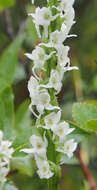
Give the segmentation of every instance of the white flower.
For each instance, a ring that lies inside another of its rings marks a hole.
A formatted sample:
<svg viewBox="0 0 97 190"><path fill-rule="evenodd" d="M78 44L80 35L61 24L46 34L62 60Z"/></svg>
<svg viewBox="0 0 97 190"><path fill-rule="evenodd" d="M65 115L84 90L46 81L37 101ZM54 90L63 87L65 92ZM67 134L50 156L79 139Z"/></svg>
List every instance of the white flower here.
<svg viewBox="0 0 97 190"><path fill-rule="evenodd" d="M48 92L49 91L44 90L40 91L38 104L37 105L37 109L41 115L43 112L45 108L46 110L49 106L50 102L50 96Z"/></svg>
<svg viewBox="0 0 97 190"><path fill-rule="evenodd" d="M62 78L61 73L60 73L56 70L51 70L51 71L49 82L49 86L50 84L51 88L54 88L57 92L58 94L60 92L62 85L62 81L61 83Z"/></svg>
<svg viewBox="0 0 97 190"><path fill-rule="evenodd" d="M43 46L42 45L46 47L55 48L58 52L59 48L61 51L61 48L63 44L63 43L66 39L66 38L75 36L77 35L68 35L69 32L71 27L75 22L73 20L71 15L70 16L70 12L68 11L65 16L66 16L64 23L63 22L61 28L60 32L59 30L56 30L50 34L50 41L47 43L40 43L39 46ZM73 7L70 11L72 12L73 15L74 14L74 10ZM71 16L71 20L69 17Z"/></svg>
<svg viewBox="0 0 97 190"><path fill-rule="evenodd" d="M64 39L64 34L61 32L57 30L53 32L52 32L50 36L50 40L53 48L54 46L56 49L58 45L63 43Z"/></svg>
<svg viewBox="0 0 97 190"><path fill-rule="evenodd" d="M34 68L39 68L44 69L44 65L47 60L51 58L52 54L55 53L55 51L51 52L51 54L49 55L46 54L43 48L42 48L38 46L32 51L32 53L31 54L27 53L25 55L30 59L34 61Z"/></svg>
<svg viewBox="0 0 97 190"><path fill-rule="evenodd" d="M44 128L47 129L51 129L55 126L56 126L59 121L60 121L61 115L61 111L56 112L58 113L54 112L53 112L47 115L44 120L45 124Z"/></svg>
<svg viewBox="0 0 97 190"><path fill-rule="evenodd" d="M44 110L45 109L49 110L60 109L58 106L54 106L50 104L50 96L47 90L45 89L41 89L39 88L44 87L43 85L39 85L39 82L34 78L36 77L31 76L31 77L28 83L28 88L30 95L31 99L31 103L29 107L32 113L37 117L40 117L34 112L33 107L35 104L37 111L41 114L43 114Z"/></svg>
<svg viewBox="0 0 97 190"><path fill-rule="evenodd" d="M67 37L67 31L65 36L65 33L63 31L59 31L57 30L53 32L50 34L50 42L48 43L40 43L39 45L41 46L42 45L46 47L55 48L57 51L58 49L60 46L61 44L62 46L62 44Z"/></svg>
<svg viewBox="0 0 97 190"><path fill-rule="evenodd" d="M59 136L60 141L64 140L66 136L67 135L74 131L74 128L70 128L68 123L64 121L65 122L62 122L58 124L56 125L58 126L53 126L52 131L53 131L55 135Z"/></svg>
<svg viewBox="0 0 97 190"><path fill-rule="evenodd" d="M6 177L9 171L9 168L5 167L1 167L0 165L0 183L4 184L6 181Z"/></svg>
<svg viewBox="0 0 97 190"><path fill-rule="evenodd" d="M2 141L0 144L0 155L3 160L7 163L9 163L10 158L12 157L12 153L14 152L13 148L11 148L9 147L13 144L9 141Z"/></svg>
<svg viewBox="0 0 97 190"><path fill-rule="evenodd" d="M36 106L39 113L42 114L43 114L44 110L44 109L49 110L59 109L57 110L61 109L57 106L54 106L50 104L50 96L47 90L43 89L44 90L40 90L39 97L39 99Z"/></svg>
<svg viewBox="0 0 97 190"><path fill-rule="evenodd" d="M44 85L40 85L40 87L47 88L54 88L56 90L56 94L58 94L60 91L62 86L62 82L61 81L63 77L64 71L63 66L61 70L60 68L60 72L56 70L52 69L50 75L49 81L48 84ZM62 70L63 68L63 72Z"/></svg>
<svg viewBox="0 0 97 190"><path fill-rule="evenodd" d="M28 84L28 89L30 93L31 100L30 109L36 117L37 117L37 116L33 110L32 107L34 105L36 105L38 112L42 114L44 110L45 109L49 106L50 98L50 97L49 93L45 90L39 90L39 84L37 80L32 76L29 81Z"/></svg>
<svg viewBox="0 0 97 190"><path fill-rule="evenodd" d="M74 9L72 7L69 9L68 10L64 16L65 19L64 24L66 25L66 29L67 35L69 33L72 26L75 22L74 20L75 14Z"/></svg>
<svg viewBox="0 0 97 190"><path fill-rule="evenodd" d="M60 2L58 7L57 7L53 5L52 7L56 9L60 12L60 16L63 17L64 17L65 13L66 13L72 8L74 7L72 7L74 3L74 0L61 0L61 2Z"/></svg>
<svg viewBox="0 0 97 190"><path fill-rule="evenodd" d="M69 48L70 50L69 46L64 46L63 44L61 45L60 46L58 50L57 49L58 53L57 54L58 58L58 62L60 65L60 66L64 67L69 61L70 63L70 60L68 56Z"/></svg>
<svg viewBox="0 0 97 190"><path fill-rule="evenodd" d="M61 32L65 33L64 34L64 38L65 36L64 40L68 37L74 37L72 36L76 37L76 35L68 35L68 33L69 33L72 26L75 22L74 20L75 16L75 12L72 6L69 6L67 10L66 8L65 11L61 10L61 9L54 6L52 7L56 8L61 11L61 16L64 17L64 22L62 23ZM64 15L63 13L64 11Z"/></svg>
<svg viewBox="0 0 97 190"><path fill-rule="evenodd" d="M61 152L65 154L67 154L67 155L70 159L73 155L74 150L75 151L77 147L77 143L73 141L75 140L73 139L72 139L68 140L68 141L64 143L64 146L56 149L56 151Z"/></svg>
<svg viewBox="0 0 97 190"><path fill-rule="evenodd" d="M38 171L37 172L40 178L43 179L43 178L47 179L51 178L54 174L55 173L51 172L49 164L47 160L43 160L39 159L37 161Z"/></svg>
<svg viewBox="0 0 97 190"><path fill-rule="evenodd" d="M21 151L26 153L30 153L37 154L43 157L47 156L46 155L46 149L48 145L47 139L46 138L44 133L44 141L40 136L34 135L33 134L30 138L30 142L32 146L32 148L26 149L22 149Z"/></svg>
<svg viewBox="0 0 97 190"><path fill-rule="evenodd" d="M30 98L33 99L34 102L37 102L37 96L36 96L38 93L39 88L39 84L37 80L36 81L35 77L31 76L28 82L28 89L30 94Z"/></svg>
<svg viewBox="0 0 97 190"><path fill-rule="evenodd" d="M33 110L33 105L35 105L37 109L37 111L41 114L39 115L43 114L45 109L48 110L50 110L59 109L57 110L61 109L57 106L54 106L50 104L50 96L47 90L43 89L44 90L39 90L39 89L38 87L38 91L35 92L33 97L31 97L31 103L29 107L33 114L37 117L39 117Z"/></svg>
<svg viewBox="0 0 97 190"><path fill-rule="evenodd" d="M51 11L50 8L51 7L47 7L39 8L40 7L36 8L36 10L35 14L28 14L31 15L35 24L37 32L40 38L41 38L40 30L39 27L40 25L43 26L44 30L45 37L48 37L48 26L50 25L51 21L55 20L59 15L60 14L58 14L54 16L53 16Z"/></svg>
<svg viewBox="0 0 97 190"><path fill-rule="evenodd" d="M62 11L67 12L69 8L73 6L74 2L74 0L68 0L70 1L66 0L61 0L60 5L59 4L60 11Z"/></svg>
<svg viewBox="0 0 97 190"><path fill-rule="evenodd" d="M59 53L57 53L58 59L58 63L60 64L61 68L62 75L63 77L63 73L67 71L76 70L78 70L78 67L75 66L71 67L70 62L70 58L68 56L68 52L70 48L68 47L70 46L64 46L63 44L61 45L60 45L57 52Z"/></svg>
<svg viewBox="0 0 97 190"><path fill-rule="evenodd" d="M12 142L5 140L7 141L3 140L3 133L4 132L0 131L0 154L1 164L0 162L1 166L3 163L4 165L8 164L9 166L10 158L11 158L14 151L13 148L10 148L12 144Z"/></svg>
<svg viewBox="0 0 97 190"><path fill-rule="evenodd" d="M31 99L31 103L29 107L33 114L37 117L39 117L37 115L32 108L33 105L37 105L37 103L39 99L39 84L37 80L36 81L35 77L31 76L29 81L28 82L28 88L30 95Z"/></svg>

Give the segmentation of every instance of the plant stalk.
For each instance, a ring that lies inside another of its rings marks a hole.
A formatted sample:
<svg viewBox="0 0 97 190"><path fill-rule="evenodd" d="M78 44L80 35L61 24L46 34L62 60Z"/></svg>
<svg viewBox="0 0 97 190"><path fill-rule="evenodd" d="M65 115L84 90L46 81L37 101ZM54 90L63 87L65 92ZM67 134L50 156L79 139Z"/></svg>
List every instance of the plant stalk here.
<svg viewBox="0 0 97 190"><path fill-rule="evenodd" d="M48 180L48 190L59 190L59 184L54 183L55 179L54 181L54 176L52 179Z"/></svg>

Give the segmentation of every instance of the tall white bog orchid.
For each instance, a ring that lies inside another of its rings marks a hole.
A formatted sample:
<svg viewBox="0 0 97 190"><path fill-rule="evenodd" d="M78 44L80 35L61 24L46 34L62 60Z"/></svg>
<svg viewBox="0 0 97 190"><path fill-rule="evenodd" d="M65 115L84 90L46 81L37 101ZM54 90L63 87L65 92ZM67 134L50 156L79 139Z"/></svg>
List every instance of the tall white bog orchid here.
<svg viewBox="0 0 97 190"><path fill-rule="evenodd" d="M61 120L61 109L58 104L56 96L62 89L62 82L64 74L68 71L75 70L79 69L76 67L71 67L70 60L68 53L69 53L70 47L66 45L64 47L64 43L68 37L76 36L74 35L70 35L69 33L72 26L75 22L74 20L75 14L73 6L75 0L57 0L55 1L51 0L47 0L47 7L37 7L34 13L29 14L32 18L36 28L37 33L41 41L41 43L30 53L26 53L26 55L29 59L33 61L33 65L32 71L34 76L31 77L28 83L28 88L31 100L30 109L36 117L36 129L40 135L31 135L30 140L31 148L20 150L29 154L33 154L35 159L37 168L38 168L37 173L41 179L48 179L57 175L55 171L58 171L58 165L61 161L62 154L66 154L69 160L73 155L74 151L76 150L77 144L74 139L66 140L68 136L75 130L71 127L68 122ZM41 71L41 74L37 73ZM34 3L34 0L31 1ZM54 190L58 188L56 188L56 186Z"/></svg>

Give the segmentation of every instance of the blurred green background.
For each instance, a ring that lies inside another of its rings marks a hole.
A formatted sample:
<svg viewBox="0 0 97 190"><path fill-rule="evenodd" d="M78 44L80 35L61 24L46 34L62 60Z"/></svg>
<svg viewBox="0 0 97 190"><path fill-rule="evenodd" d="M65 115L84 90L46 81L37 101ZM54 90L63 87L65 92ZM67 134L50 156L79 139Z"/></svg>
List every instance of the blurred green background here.
<svg viewBox="0 0 97 190"><path fill-rule="evenodd" d="M0 79L0 91L5 88L6 84L12 84L14 94L15 110L17 111L20 105L29 98L27 87L27 82L31 74L31 65L28 60L24 55L25 52L31 52L35 45L39 43L39 39L38 39L34 25L32 22L31 18L28 18L27 14L35 9L35 6L40 5L41 6L45 5L45 0L35 0L35 5L33 7L30 0L0 0ZM79 102L97 100L97 0L76 0L75 2L76 24L72 27L71 33L75 33L79 37L68 39L65 43L71 46L70 54L71 60L71 64L79 67L79 71L73 71L66 73L64 77L63 86L62 90L58 96L59 102L63 110L62 115L65 120L72 120L72 106L74 102ZM75 159L69 165L65 165L62 167L61 190L90 190L89 184L86 180L82 170ZM91 135L88 139L84 139L84 140L81 144L81 149L83 160L86 164L88 164L94 177L97 183L97 138ZM12 178L20 190L45 190L47 189L45 181L40 180L36 174L29 173L29 170L28 173L24 172L21 172L13 175ZM22 105L22 109L26 110L25 106L27 107L28 103L26 101L26 104ZM34 118L32 116L32 122L34 122ZM30 124L26 122L26 127ZM26 116L28 119L28 112ZM21 167L26 170L23 166ZM29 165L26 167L30 167Z"/></svg>

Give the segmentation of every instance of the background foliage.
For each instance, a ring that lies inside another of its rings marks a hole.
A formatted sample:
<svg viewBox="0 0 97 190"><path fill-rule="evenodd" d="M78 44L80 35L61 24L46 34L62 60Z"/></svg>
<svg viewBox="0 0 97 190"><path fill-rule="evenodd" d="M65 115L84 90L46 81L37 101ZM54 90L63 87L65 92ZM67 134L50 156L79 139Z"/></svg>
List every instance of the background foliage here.
<svg viewBox="0 0 97 190"><path fill-rule="evenodd" d="M24 55L25 52L30 52L39 41L34 25L31 19L27 17L27 14L35 9L31 4L30 0L0 0L0 129L4 130L5 138L12 139L15 150L14 157L11 162L11 168L16 171L13 175L9 176L20 190L39 190L41 189L46 190L46 181L40 180L34 171L35 171L35 164L32 158L23 153L19 153L19 149L29 146L29 138L33 131L35 132L34 123L34 118L30 114L28 107L29 103L29 97L27 89L27 82L31 74L31 65ZM97 183L97 138L95 134L97 131L97 0L76 0L75 4L76 18L76 24L73 26L72 33L76 33L78 37L74 39L69 39L68 42L71 48L70 53L72 65L76 65L79 67L79 71L68 72L64 77L63 88L58 97L59 102L63 110L62 117L66 120L76 121L76 124L70 123L76 127L78 131L72 135L80 142L80 150L83 161L90 169ZM73 159L69 160L65 157L64 158L66 165L62 166L61 189L72 190L90 190L90 187L79 164L76 155ZM5 186L5 190L15 190L12 184L9 183ZM46 0L36 0L36 5L44 6ZM73 106L73 110L71 111L72 106ZM73 104L75 102L79 102L77 103Z"/></svg>

